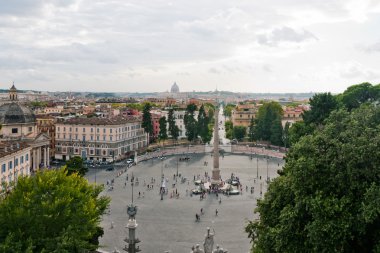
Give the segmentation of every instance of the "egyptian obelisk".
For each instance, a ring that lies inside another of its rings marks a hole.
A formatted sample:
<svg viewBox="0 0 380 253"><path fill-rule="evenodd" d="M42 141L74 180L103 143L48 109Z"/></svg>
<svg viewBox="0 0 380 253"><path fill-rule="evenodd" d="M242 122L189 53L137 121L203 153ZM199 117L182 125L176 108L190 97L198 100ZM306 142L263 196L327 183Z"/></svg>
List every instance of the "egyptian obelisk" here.
<svg viewBox="0 0 380 253"><path fill-rule="evenodd" d="M219 111L218 104L216 105L215 114L214 133L213 162L213 166L211 182L212 185L219 185L220 183L220 178L219 159L219 126L219 119L218 121Z"/></svg>

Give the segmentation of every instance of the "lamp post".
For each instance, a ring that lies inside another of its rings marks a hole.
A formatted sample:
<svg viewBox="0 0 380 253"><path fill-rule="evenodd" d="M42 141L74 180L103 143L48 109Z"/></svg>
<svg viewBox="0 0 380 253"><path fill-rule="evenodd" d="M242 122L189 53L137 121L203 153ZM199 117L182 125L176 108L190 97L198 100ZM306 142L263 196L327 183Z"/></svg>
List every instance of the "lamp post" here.
<svg viewBox="0 0 380 253"><path fill-rule="evenodd" d="M260 178L259 177L258 172L258 156L257 159L257 175L256 179Z"/></svg>

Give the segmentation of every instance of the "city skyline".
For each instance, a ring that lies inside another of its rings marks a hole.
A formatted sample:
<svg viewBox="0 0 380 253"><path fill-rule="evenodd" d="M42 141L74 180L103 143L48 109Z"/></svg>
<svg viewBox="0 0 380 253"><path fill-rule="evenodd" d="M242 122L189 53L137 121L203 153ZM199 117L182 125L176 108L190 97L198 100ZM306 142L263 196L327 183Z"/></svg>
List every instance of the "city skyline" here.
<svg viewBox="0 0 380 253"><path fill-rule="evenodd" d="M380 49L380 32L376 27L379 22L380 0L355 1L308 1L294 0L257 2L249 1L133 1L71 0L65 1L19 0L4 2L0 7L0 86L6 90L14 80L17 88L23 90L121 92L165 92L176 81L182 91L208 91L216 89L237 92L269 93L317 92L330 91L334 93L342 92L351 85L363 82L380 83L379 59Z"/></svg>

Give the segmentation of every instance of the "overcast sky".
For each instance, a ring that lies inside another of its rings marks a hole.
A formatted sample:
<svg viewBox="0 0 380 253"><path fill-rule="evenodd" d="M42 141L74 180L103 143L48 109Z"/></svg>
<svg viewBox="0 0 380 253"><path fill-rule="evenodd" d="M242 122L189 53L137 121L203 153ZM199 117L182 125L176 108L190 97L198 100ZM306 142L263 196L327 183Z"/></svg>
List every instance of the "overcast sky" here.
<svg viewBox="0 0 380 253"><path fill-rule="evenodd" d="M0 0L0 88L8 88L14 80L17 88L56 91L106 91L141 92L169 90L173 82L177 82L181 91L193 91L226 90L238 92L297 92L322 91L341 92L353 84L364 82L380 83L380 0L249 0L245 1L231 0L175 0L171 1L149 0Z"/></svg>

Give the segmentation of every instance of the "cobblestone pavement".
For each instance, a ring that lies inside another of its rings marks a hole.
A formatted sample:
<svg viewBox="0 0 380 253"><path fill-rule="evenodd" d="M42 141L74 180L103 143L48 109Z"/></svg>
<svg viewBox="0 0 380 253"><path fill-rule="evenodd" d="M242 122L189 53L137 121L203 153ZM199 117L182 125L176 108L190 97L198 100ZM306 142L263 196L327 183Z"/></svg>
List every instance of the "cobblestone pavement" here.
<svg viewBox="0 0 380 253"><path fill-rule="evenodd" d="M206 170L211 175L212 157L208 154L189 154L190 162L178 162L178 170L180 174L190 180L189 184L177 182L176 188L172 188L173 176L177 170L177 156L169 157L165 160L155 159L142 162L130 168L120 176L116 177L118 171L90 170L87 176L90 182L94 182L96 173L97 182L106 184L107 180L115 179L113 191L104 190L104 194L111 197L110 214L104 215L102 223L105 235L99 240L103 250L111 252L116 248L121 251L126 243L123 241L127 234L125 226L127 222L126 206L131 203L131 188L130 183L125 187L126 174L130 178L132 174L138 178L139 185L134 187L134 203L138 206L137 221L137 236L141 241L140 246L141 252L152 253L159 253L167 251L174 253L190 252L191 246L203 242L207 227L215 228L215 245L219 244L231 253L242 253L249 252L250 242L244 230L247 220L257 219L257 214L252 213L260 196L260 189L265 193L267 186L265 182L268 167L268 177L274 178L278 169L283 165L283 160L275 158L268 159L256 158L250 159L250 156L226 154L220 161L222 179L226 179L233 173L240 178L243 185L243 195L228 197L220 194L222 201L221 205L215 195L207 195L205 200L200 200L199 196L194 195L191 197L185 193L194 188L193 181L194 175L204 175ZM161 170L169 181L169 194L164 196L164 200L160 200L159 190ZM152 177L156 180L153 190L148 190L144 183L148 184ZM199 214L202 207L204 212L199 223L195 221L195 213ZM179 198L170 198L170 192L179 191ZM259 168L259 179L256 179L257 173L257 163ZM254 194L250 193L250 186L254 186ZM215 216L215 209L218 209L218 216ZM203 166L205 162L209 162L207 166ZM248 185L248 192L244 189Z"/></svg>

